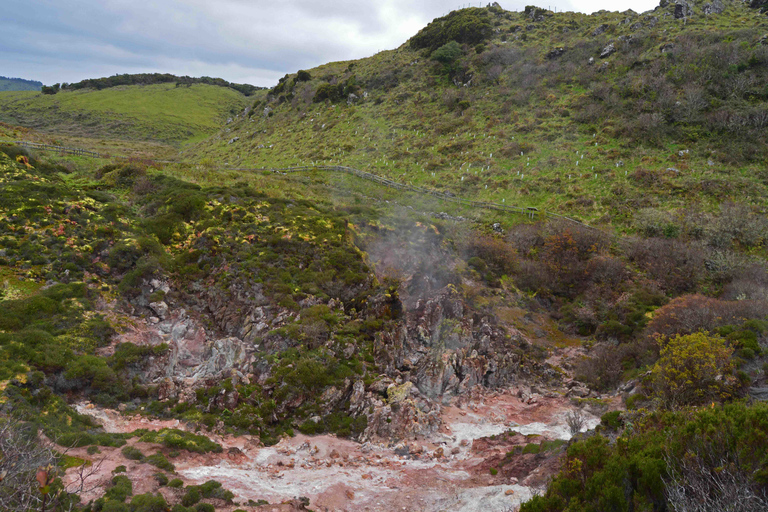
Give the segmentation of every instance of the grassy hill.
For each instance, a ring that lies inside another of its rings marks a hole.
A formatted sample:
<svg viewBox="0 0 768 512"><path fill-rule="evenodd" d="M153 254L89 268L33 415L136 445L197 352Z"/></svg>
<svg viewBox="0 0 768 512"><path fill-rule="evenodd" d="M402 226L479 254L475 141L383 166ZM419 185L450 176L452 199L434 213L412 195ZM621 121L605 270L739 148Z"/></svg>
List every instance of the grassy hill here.
<svg viewBox="0 0 768 512"><path fill-rule="evenodd" d="M0 121L71 136L84 136L99 139L120 139L154 141L176 144L192 140L198 140L217 130L228 118L242 111L246 104L246 96L229 88L200 84L177 87L173 84L157 84L144 86L123 86L100 90L83 89L72 91L62 91L54 95L45 95L33 92L0 92Z"/></svg>
<svg viewBox="0 0 768 512"><path fill-rule="evenodd" d="M183 142L181 163L102 161L37 154L12 146L0 146L0 378L4 400L46 432L79 442L78 431L89 430L83 444L118 443L125 440L96 431L64 403L65 397L191 423L202 431L250 433L268 444L297 431L353 436L368 428L373 409L351 407L350 395L328 398L359 379L389 412L382 425L399 422L381 391L396 378L423 386L431 376L465 379L485 359L482 385L504 394L512 384L571 399L568 406L601 408L607 395L627 409L606 413L595 433L568 444L564 468L546 492L523 507L528 512L684 509L688 498L728 500L729 478L763 510L767 488L768 406L749 403L750 392L768 390L768 175L766 171L768 107L768 18L741 2L692 2L644 13L553 13L532 6L517 14L494 7L463 9L433 22L400 48L353 62L337 62L288 75L275 87L246 98L231 90L203 85L158 85L61 92L48 96L32 93L0 93L0 117L56 133L88 137ZM208 329L255 346L249 381L214 375L187 400L164 399L158 385L140 379L170 347L120 344L111 352L102 350L139 321L149 326L161 303L170 310L187 312ZM506 204L528 205L581 218L601 228L483 211L391 189L347 175L239 170L234 167L271 167L314 163L350 165L397 180ZM523 480L514 451L496 459L490 474ZM426 308L441 296L452 302L431 311L443 319L431 332ZM0 137L28 137L31 133L0 123ZM726 486L691 488L711 477ZM510 379L484 382L503 368Z"/></svg>
<svg viewBox="0 0 768 512"><path fill-rule="evenodd" d="M400 48L357 61L332 63L285 77L273 90L259 92L252 111L210 139L199 143L186 157L191 161L203 159L243 166L280 166L315 163L351 165L396 179L495 202L532 206L575 215L593 222L620 222L639 208L676 209L695 203L708 210L728 199L763 205L766 194L763 160L768 153L766 139L768 116L768 25L765 15L740 2L725 2L723 12L706 11L704 2L695 2L686 18L676 19L673 4L647 13L554 13L533 7L517 13L494 8L462 9L436 21ZM453 36L463 40L452 56L445 42Z"/></svg>
<svg viewBox="0 0 768 512"><path fill-rule="evenodd" d="M16 78L0 77L0 91L40 91L43 84L41 82Z"/></svg>

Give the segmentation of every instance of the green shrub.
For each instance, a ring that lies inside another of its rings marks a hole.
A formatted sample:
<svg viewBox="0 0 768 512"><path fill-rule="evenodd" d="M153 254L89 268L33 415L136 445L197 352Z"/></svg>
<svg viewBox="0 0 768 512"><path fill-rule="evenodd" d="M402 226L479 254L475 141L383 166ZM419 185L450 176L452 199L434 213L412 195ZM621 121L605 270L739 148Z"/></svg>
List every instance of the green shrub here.
<svg viewBox="0 0 768 512"><path fill-rule="evenodd" d="M606 413L601 416L601 424L608 429L613 430L618 430L623 424L621 411L611 411Z"/></svg>
<svg viewBox="0 0 768 512"><path fill-rule="evenodd" d="M133 490L131 481L127 476L121 475L113 476L112 482L112 486L107 489L104 496L107 500L114 500L120 502L124 502L127 497L131 495Z"/></svg>
<svg viewBox="0 0 768 512"><path fill-rule="evenodd" d="M436 19L411 38L410 45L412 49L426 49L433 51L451 41L455 41L460 44L476 45L488 39L491 35L493 29L487 13L483 8L468 8L453 11L446 16Z"/></svg>
<svg viewBox="0 0 768 512"><path fill-rule="evenodd" d="M215 508L212 504L204 503L200 503L195 506L195 511L198 512L215 512Z"/></svg>
<svg viewBox="0 0 768 512"><path fill-rule="evenodd" d="M175 478L169 481L168 483L168 487L175 488L179 488L183 487L183 482L181 479Z"/></svg>
<svg viewBox="0 0 768 512"><path fill-rule="evenodd" d="M168 485L169 481L168 476L163 473L156 473L154 476L160 486L164 486Z"/></svg>
<svg viewBox="0 0 768 512"><path fill-rule="evenodd" d="M222 453L222 447L205 436L198 435L177 429L160 429L162 430L145 433L140 439L141 442L158 443L168 448L183 449L198 453L206 453L211 452L218 453Z"/></svg>
<svg viewBox="0 0 768 512"><path fill-rule="evenodd" d="M172 463L168 461L162 453L159 452L149 456L144 461L161 469L171 472L175 471L175 467Z"/></svg>
<svg viewBox="0 0 768 512"><path fill-rule="evenodd" d="M198 488L199 487L193 486L187 488L187 492L182 498L181 504L187 507L190 507L198 503L202 498Z"/></svg>
<svg viewBox="0 0 768 512"><path fill-rule="evenodd" d="M160 494L154 495L150 493L134 496L130 504L130 512L167 512L168 508L168 505L164 498Z"/></svg>
<svg viewBox="0 0 768 512"><path fill-rule="evenodd" d="M130 460L136 460L138 461L144 459L144 455L139 449L132 446L124 446L121 451L124 457Z"/></svg>

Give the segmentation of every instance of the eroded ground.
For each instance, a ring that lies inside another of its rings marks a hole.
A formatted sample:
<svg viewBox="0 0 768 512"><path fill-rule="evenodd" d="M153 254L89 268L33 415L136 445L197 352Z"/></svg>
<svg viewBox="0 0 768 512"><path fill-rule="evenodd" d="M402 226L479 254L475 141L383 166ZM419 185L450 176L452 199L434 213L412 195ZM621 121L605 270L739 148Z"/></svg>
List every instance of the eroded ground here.
<svg viewBox="0 0 768 512"><path fill-rule="evenodd" d="M184 451L172 460L179 478L188 486L214 479L235 494L235 503L220 510L293 510L295 497L309 497L311 509L322 511L500 511L513 510L543 486L557 466L558 452L522 453L522 447L544 441L567 440L571 437L564 415L575 408L568 399L556 395L541 396L526 390L513 389L494 393L477 391L452 401L443 408L441 430L427 438L415 438L391 447L369 442L362 444L328 435L284 438L276 446L266 447L250 436L209 436L224 447L223 453L194 454ZM134 485L134 493L161 492L172 503L178 501L183 491L159 486L152 476L158 471L154 466L125 459L119 448L102 448L95 460L103 459L98 471L91 478L97 489L83 497L84 501L98 497L111 479L114 468L124 464ZM187 428L177 420L151 420L139 416L127 417L117 411L100 409L88 404L78 404L78 411L96 418L108 432L131 432L136 429ZM148 454L160 451L168 456L169 450L161 446L137 442L134 437L128 442ZM585 411L585 428L593 428L600 419ZM249 501L267 500L271 506L246 506ZM93 459L82 448L71 451L72 455ZM70 470L68 477L74 479L74 470Z"/></svg>

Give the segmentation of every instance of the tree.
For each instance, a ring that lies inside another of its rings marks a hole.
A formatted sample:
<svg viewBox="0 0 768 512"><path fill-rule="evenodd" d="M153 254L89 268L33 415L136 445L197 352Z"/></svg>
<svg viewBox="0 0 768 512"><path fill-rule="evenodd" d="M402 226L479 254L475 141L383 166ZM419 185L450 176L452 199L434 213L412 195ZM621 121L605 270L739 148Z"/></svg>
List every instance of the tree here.
<svg viewBox="0 0 768 512"><path fill-rule="evenodd" d="M731 358L733 351L722 337L710 335L707 331L692 334L675 336L674 338L661 338L659 342L661 346L660 358L652 369L650 380L652 393L665 407L674 408L687 405L695 405L723 400L731 396L733 386Z"/></svg>
<svg viewBox="0 0 768 512"><path fill-rule="evenodd" d="M443 64L445 72L451 75L455 67L455 62L463 53L462 49L458 42L454 41L450 41L433 52L431 58L434 60Z"/></svg>

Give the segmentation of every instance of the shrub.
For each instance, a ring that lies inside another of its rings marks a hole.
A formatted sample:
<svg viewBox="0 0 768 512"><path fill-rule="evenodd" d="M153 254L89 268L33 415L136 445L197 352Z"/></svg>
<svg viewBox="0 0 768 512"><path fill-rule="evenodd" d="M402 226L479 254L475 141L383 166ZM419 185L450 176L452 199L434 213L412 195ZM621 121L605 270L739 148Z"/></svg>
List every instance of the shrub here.
<svg viewBox="0 0 768 512"><path fill-rule="evenodd" d="M694 405L724 400L733 394L733 383L730 377L732 370L730 358L734 350L727 346L723 338L703 332L679 336L669 339L660 339L661 350L660 357L652 370L650 378L650 386L654 397L660 400L665 407L675 408L687 405Z"/></svg>
<svg viewBox="0 0 768 512"><path fill-rule="evenodd" d="M187 492L182 498L181 504L187 507L190 507L198 503L202 498L197 486L187 487Z"/></svg>
<svg viewBox="0 0 768 512"><path fill-rule="evenodd" d="M156 473L154 476L160 486L164 486L168 485L169 481L168 476L163 473Z"/></svg>
<svg viewBox="0 0 768 512"><path fill-rule="evenodd" d="M172 463L167 460L163 454L158 452L158 453L146 457L145 461L161 469L171 472L175 471L175 467Z"/></svg>
<svg viewBox="0 0 768 512"><path fill-rule="evenodd" d="M179 488L183 487L183 482L181 479L175 478L168 482L168 487L175 488Z"/></svg>
<svg viewBox="0 0 768 512"><path fill-rule="evenodd" d="M112 485L105 493L104 497L108 500L114 500L120 502L124 502L128 496L132 495L132 482L127 476L121 475L113 476Z"/></svg>
<svg viewBox="0 0 768 512"><path fill-rule="evenodd" d="M461 44L476 45L491 37L493 29L487 13L483 8L468 8L453 11L446 16L436 19L411 38L410 45L412 49L426 49L433 51L451 41L455 41Z"/></svg>
<svg viewBox="0 0 768 512"><path fill-rule="evenodd" d="M132 446L124 446L121 451L124 457L130 460L142 460L144 457L143 453L139 449Z"/></svg>
<svg viewBox="0 0 768 512"><path fill-rule="evenodd" d="M130 512L166 512L168 509L168 505L164 498L160 494L156 495L151 494L136 495L131 501L130 506Z"/></svg>
<svg viewBox="0 0 768 512"><path fill-rule="evenodd" d="M299 70L297 74L296 80L299 82L308 81L312 79L311 75L308 71L304 70Z"/></svg>

